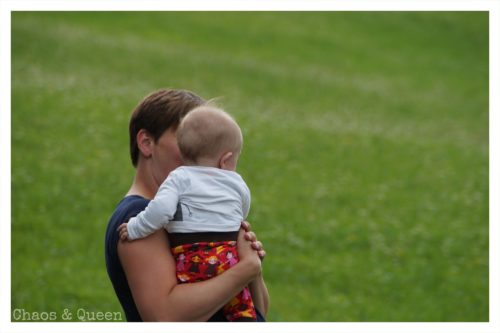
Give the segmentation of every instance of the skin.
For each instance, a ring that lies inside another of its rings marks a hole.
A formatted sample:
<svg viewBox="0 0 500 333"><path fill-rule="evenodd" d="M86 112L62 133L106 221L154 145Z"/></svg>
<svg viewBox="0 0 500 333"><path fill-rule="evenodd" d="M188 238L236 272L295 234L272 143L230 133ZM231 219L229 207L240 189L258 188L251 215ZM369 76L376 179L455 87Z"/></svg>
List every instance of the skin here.
<svg viewBox="0 0 500 333"><path fill-rule="evenodd" d="M206 321L247 285L251 291L255 307L265 316L268 309L268 293L262 275L261 259L266 255L262 245L251 230L249 222L243 222L239 234L237 244L240 261L229 270L209 280L188 284L177 284L175 261L169 250L169 243L166 231L160 230L149 236L132 242L120 241L118 245L118 254L125 273L135 302L142 319L146 321ZM156 143L146 131L142 130L137 135L137 139L140 155L134 180L127 195L138 195L152 200L161 184L171 171L182 164L174 130L167 130Z"/></svg>

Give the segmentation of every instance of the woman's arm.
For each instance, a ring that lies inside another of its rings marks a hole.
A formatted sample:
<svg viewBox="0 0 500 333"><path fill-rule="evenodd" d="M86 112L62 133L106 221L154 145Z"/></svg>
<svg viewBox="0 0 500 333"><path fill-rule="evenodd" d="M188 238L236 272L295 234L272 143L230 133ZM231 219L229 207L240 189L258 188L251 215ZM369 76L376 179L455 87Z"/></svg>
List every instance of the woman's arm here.
<svg viewBox="0 0 500 333"><path fill-rule="evenodd" d="M269 294L261 272L257 278L249 284L249 288L252 298L254 305L260 312L264 317L266 316L268 311L269 305ZM249 222L243 220L242 224L242 228L247 232L245 235L245 239L252 242L252 247L258 254L262 262L266 254L261 242L257 240L255 234L249 230L251 229Z"/></svg>
<svg viewBox="0 0 500 333"><path fill-rule="evenodd" d="M269 304L269 296L268 291L263 278L262 272L258 277L249 284L249 288L252 298L254 305L260 312L265 318L268 312Z"/></svg>
<svg viewBox="0 0 500 333"><path fill-rule="evenodd" d="M183 284L177 284L175 261L170 252L168 239L165 231L161 230L145 238L130 242L119 241L118 246L118 254L129 284L134 300L142 319L146 321L206 321L229 301L233 297L260 274L261 265L257 250L253 250L251 241L246 241L245 232L241 229L238 239L238 252L241 260L230 269L218 276L202 282Z"/></svg>

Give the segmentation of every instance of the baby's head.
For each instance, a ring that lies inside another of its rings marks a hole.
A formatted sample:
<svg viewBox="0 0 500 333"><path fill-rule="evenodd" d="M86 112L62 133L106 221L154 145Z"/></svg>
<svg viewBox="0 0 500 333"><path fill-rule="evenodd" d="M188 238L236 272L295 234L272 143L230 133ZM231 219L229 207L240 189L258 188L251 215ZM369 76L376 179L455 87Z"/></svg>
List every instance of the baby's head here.
<svg viewBox="0 0 500 333"><path fill-rule="evenodd" d="M236 167L239 155L241 151L243 140L242 134L238 125L232 117L222 110L213 106L204 105L196 108L190 112L182 119L177 132L177 138L180 151L184 164L188 165L209 166L234 171Z"/></svg>

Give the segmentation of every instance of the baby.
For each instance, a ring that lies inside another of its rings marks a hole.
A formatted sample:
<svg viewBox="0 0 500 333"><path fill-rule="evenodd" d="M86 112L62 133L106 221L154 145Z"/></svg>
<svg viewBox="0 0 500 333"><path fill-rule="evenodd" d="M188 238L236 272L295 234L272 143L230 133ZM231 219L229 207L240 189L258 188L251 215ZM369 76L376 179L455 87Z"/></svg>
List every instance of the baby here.
<svg viewBox="0 0 500 333"><path fill-rule="evenodd" d="M235 172L243 141L241 130L233 118L222 110L212 106L200 106L188 113L181 122L177 131L178 144L184 165L172 171L160 187L154 199L150 201L145 210L118 228L122 240L132 240L145 237L162 228L168 231L171 244L171 250L177 262L177 278L180 283L202 281L222 273L238 262L236 241L241 222L246 219L250 206L250 191L241 176ZM224 313L229 321L256 321L256 314L248 286L224 307Z"/></svg>

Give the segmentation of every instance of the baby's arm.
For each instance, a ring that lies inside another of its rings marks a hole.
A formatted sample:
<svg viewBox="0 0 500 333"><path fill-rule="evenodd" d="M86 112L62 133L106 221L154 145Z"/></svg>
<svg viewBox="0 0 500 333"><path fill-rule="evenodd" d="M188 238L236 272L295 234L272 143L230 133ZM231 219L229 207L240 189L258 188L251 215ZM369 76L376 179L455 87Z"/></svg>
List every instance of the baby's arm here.
<svg viewBox="0 0 500 333"><path fill-rule="evenodd" d="M131 218L128 223L124 223L117 229L120 235L120 239L125 240L123 239L133 240L146 237L159 230L165 227L173 217L176 211L179 198L177 183L175 177L170 177L162 184L153 200L151 200L145 210L140 213L135 217Z"/></svg>

